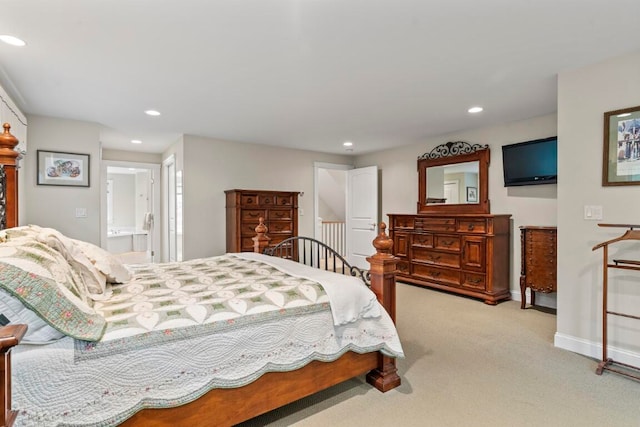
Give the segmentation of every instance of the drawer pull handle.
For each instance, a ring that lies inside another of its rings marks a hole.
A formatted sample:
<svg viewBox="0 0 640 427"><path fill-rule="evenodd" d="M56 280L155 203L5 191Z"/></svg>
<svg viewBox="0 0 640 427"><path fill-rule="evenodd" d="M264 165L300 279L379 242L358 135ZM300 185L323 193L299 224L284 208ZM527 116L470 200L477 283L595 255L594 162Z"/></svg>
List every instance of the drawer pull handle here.
<svg viewBox="0 0 640 427"><path fill-rule="evenodd" d="M248 198L247 201L247 203L253 203L253 199L252 198Z"/></svg>
<svg viewBox="0 0 640 427"><path fill-rule="evenodd" d="M439 272L431 272L430 275L430 277L436 278L440 276L442 274Z"/></svg>
<svg viewBox="0 0 640 427"><path fill-rule="evenodd" d="M475 226L473 224L469 224L468 227L468 231L470 231L474 230Z"/></svg>
<svg viewBox="0 0 640 427"><path fill-rule="evenodd" d="M453 243L453 241L444 241L442 242L443 246L444 246L448 247L452 245Z"/></svg>
<svg viewBox="0 0 640 427"><path fill-rule="evenodd" d="M441 256L437 255L439 256L431 256L431 258L433 261L437 261L442 258L441 257Z"/></svg>
<svg viewBox="0 0 640 427"><path fill-rule="evenodd" d="M248 213L249 216L254 218L259 216L261 214L257 213Z"/></svg>
<svg viewBox="0 0 640 427"><path fill-rule="evenodd" d="M477 278L469 280L470 283L477 284L481 282L481 279Z"/></svg>
<svg viewBox="0 0 640 427"><path fill-rule="evenodd" d="M271 203L271 199L269 198L265 198L265 204L269 204Z"/></svg>

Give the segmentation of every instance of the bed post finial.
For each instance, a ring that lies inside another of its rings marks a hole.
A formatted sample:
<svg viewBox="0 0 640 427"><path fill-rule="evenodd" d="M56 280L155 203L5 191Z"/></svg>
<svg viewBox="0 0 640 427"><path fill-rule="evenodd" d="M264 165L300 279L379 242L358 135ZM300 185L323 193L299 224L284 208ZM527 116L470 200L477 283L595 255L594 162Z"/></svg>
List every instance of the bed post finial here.
<svg viewBox="0 0 640 427"><path fill-rule="evenodd" d="M391 252L393 241L386 233L386 225L383 221L379 226L380 231L377 237L373 240L373 244L376 249L376 253L366 259L370 264L370 276L371 288L394 322L395 318L396 293L395 288L395 275L397 259ZM368 383L371 384L379 390L385 392L400 385L401 380L397 373L397 369L395 365L395 358L388 357L380 353L378 356L378 364L377 368L369 372L366 377Z"/></svg>
<svg viewBox="0 0 640 427"><path fill-rule="evenodd" d="M10 133L10 123L3 123L4 132L0 136L0 164L4 170L4 176L0 185L0 199L1 211L0 228L10 228L18 225L18 188L17 161L20 155L14 148L19 142L17 138Z"/></svg>
<svg viewBox="0 0 640 427"><path fill-rule="evenodd" d="M268 228L265 226L263 217L260 217L258 226L256 226L255 231L257 235L251 239L254 241L254 252L259 253L263 253L265 249L269 246L270 238L265 234L268 232Z"/></svg>
<svg viewBox="0 0 640 427"><path fill-rule="evenodd" d="M386 233L386 224L382 221L379 226L380 232L373 241L373 245L376 249L377 253L373 256L380 255L386 258L394 256L391 253L391 249L393 245L393 241Z"/></svg>

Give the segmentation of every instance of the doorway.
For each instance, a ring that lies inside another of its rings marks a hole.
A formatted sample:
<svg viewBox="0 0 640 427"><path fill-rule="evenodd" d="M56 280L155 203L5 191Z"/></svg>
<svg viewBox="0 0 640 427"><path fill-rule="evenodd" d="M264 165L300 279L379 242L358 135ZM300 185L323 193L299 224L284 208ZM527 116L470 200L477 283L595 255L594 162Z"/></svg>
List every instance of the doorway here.
<svg viewBox="0 0 640 427"><path fill-rule="evenodd" d="M364 268L368 267L366 257L371 255L371 243L376 236L378 213L378 171L376 166L355 169L349 165L334 164L315 162L314 167L314 217L315 221L314 232L315 238L333 248L352 265Z"/></svg>
<svg viewBox="0 0 640 427"><path fill-rule="evenodd" d="M124 263L133 264L154 262L159 251L160 235L156 222L157 213L159 213L160 191L159 185L160 165L118 161L104 161L101 170L103 188L102 192L101 215L101 246L109 252L118 256Z"/></svg>
<svg viewBox="0 0 640 427"><path fill-rule="evenodd" d="M314 234L315 239L320 241L335 249L341 256L346 256L346 212L347 170L352 169L352 166L316 162L314 166L315 176L314 217L315 221Z"/></svg>

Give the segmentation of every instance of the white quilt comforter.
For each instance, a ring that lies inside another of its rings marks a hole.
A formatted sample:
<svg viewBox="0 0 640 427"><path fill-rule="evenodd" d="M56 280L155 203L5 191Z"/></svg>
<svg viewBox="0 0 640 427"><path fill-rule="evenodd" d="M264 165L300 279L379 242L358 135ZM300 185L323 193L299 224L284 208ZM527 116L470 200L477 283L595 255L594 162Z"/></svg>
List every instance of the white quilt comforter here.
<svg viewBox="0 0 640 427"><path fill-rule="evenodd" d="M13 408L20 411L16 426L52 426L61 425L98 426L115 425L143 408L176 406L196 399L212 388L244 386L269 371L285 371L300 368L313 360L332 361L348 351L365 352L380 350L393 357L403 357L403 351L394 324L370 291L354 278L325 272L282 260L251 254L236 255L264 261L295 276L309 278L322 284L331 302L331 310L307 313L297 317L283 317L220 332L93 359L75 360L74 355L74 341L70 337L45 346L20 345L13 352Z"/></svg>

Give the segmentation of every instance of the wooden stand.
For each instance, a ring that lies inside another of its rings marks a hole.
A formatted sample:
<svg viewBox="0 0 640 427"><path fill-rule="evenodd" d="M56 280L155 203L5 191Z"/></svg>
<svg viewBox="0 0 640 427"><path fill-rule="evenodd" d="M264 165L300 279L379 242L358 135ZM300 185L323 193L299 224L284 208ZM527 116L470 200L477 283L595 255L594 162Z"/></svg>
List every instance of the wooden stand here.
<svg viewBox="0 0 640 427"><path fill-rule="evenodd" d="M602 348L603 352L602 359L596 370L596 374L601 375L605 369L623 375L640 380L640 367L638 367L615 361L607 356L607 351L608 342L607 331L607 320L609 315L612 315L640 320L640 316L611 311L608 308L608 268L640 271L640 261L636 260L630 260L614 259L611 264L608 259L608 251L609 245L620 241L629 240L640 240L640 230L634 230L634 228L640 228L640 225L626 224L597 224L602 227L616 227L629 229L623 235L617 238L603 242L593 247L592 251L601 248L603 249L603 295L602 326L603 330L602 337ZM620 369L616 367L621 367L626 369Z"/></svg>
<svg viewBox="0 0 640 427"><path fill-rule="evenodd" d="M529 287L531 294L531 306L535 306L535 300L536 292L549 293L557 291L557 227L529 226L521 226L521 274L520 278L521 298L521 309L525 309L526 305L526 288Z"/></svg>

